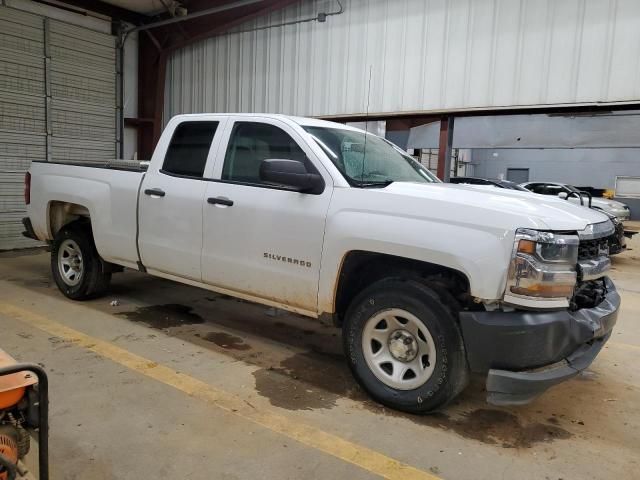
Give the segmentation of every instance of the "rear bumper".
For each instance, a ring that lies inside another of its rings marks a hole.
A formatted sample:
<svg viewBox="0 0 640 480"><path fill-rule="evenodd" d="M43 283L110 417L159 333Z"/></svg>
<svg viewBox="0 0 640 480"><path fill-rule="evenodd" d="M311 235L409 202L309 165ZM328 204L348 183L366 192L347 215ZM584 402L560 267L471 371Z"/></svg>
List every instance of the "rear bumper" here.
<svg viewBox="0 0 640 480"><path fill-rule="evenodd" d="M529 402L552 386L572 377L590 365L608 339L617 319L621 298L609 278L604 281L608 290L605 298L597 307L575 311L535 312L461 312L460 319L469 366L473 372L487 373L487 400L494 404L521 404Z"/></svg>
<svg viewBox="0 0 640 480"><path fill-rule="evenodd" d="M22 233L23 236L29 238L36 240L39 240L34 231L31 221L29 217L25 217L22 219L22 223L25 229Z"/></svg>

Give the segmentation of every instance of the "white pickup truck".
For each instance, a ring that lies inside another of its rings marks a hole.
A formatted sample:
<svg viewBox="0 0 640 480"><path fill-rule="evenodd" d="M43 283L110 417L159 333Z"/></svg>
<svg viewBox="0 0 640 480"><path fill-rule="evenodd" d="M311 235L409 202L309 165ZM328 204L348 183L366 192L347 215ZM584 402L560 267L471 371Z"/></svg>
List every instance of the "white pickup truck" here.
<svg viewBox="0 0 640 480"><path fill-rule="evenodd" d="M548 388L588 367L611 334L621 300L606 272L610 265L606 238L614 228L607 216L560 200L512 190L481 191L469 186L444 184L396 146L379 137L339 124L306 118L252 114L199 114L175 116L168 124L147 167L34 162L25 180L26 234L51 243L51 268L57 285L67 297L80 300L106 292L112 273L127 268L314 317L329 316L342 328L345 354L356 380L379 402L401 410L422 414L442 406L463 391L471 372L486 375L488 401L495 404L526 403Z"/></svg>

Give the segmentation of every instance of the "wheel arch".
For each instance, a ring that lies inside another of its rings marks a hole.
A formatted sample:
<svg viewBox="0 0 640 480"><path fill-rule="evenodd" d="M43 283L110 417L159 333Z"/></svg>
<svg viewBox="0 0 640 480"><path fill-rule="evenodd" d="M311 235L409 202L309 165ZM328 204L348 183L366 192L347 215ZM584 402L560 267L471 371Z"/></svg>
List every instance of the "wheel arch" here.
<svg viewBox="0 0 640 480"><path fill-rule="evenodd" d="M409 278L437 283L440 288L447 289L460 303L465 304L472 302L470 295L470 282L466 274L450 267L424 261L383 253L368 251L354 250L346 253L342 261L339 271L333 298L333 322L339 327L342 323L346 310L351 302L359 293L370 285L385 278Z"/></svg>
<svg viewBox="0 0 640 480"><path fill-rule="evenodd" d="M89 209L86 206L75 203L64 201L53 200L48 203L47 214L48 230L51 239L55 238L56 234L65 226L75 221L80 220L85 221L90 225L91 221Z"/></svg>

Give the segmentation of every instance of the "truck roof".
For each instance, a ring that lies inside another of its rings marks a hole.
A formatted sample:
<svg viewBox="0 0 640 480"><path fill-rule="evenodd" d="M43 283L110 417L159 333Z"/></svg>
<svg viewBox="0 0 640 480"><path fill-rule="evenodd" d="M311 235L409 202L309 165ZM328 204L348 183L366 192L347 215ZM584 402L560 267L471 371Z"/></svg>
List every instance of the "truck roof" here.
<svg viewBox="0 0 640 480"><path fill-rule="evenodd" d="M254 117L277 118L290 120L302 126L310 126L330 128L338 128L357 131L363 131L363 130L340 123L314 118L280 114L266 113L220 113L208 112L206 113L184 114L177 115L174 117L205 117L208 115L215 115L247 117Z"/></svg>

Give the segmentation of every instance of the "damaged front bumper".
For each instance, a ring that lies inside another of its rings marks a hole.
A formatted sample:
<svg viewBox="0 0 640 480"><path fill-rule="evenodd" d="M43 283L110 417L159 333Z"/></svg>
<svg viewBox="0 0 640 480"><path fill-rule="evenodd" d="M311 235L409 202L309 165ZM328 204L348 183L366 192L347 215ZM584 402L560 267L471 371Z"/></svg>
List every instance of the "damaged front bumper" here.
<svg viewBox="0 0 640 480"><path fill-rule="evenodd" d="M497 311L489 312L460 312L460 321L469 365L472 372L487 373L487 402L498 405L521 404L528 403L549 388L576 375L590 365L606 342L616 321L620 304L620 297L612 281L605 277L606 296L601 303L592 308L585 308L574 311L567 310L548 312L518 311L508 312Z"/></svg>

